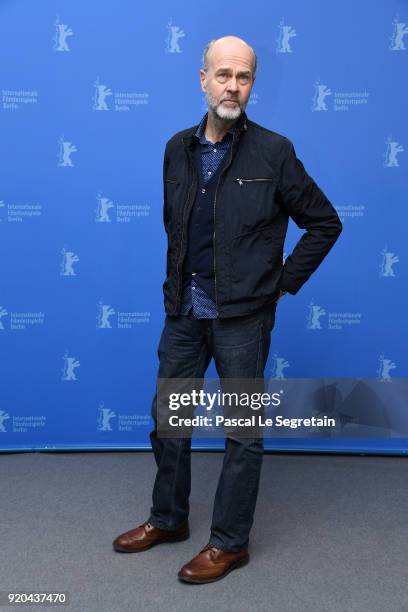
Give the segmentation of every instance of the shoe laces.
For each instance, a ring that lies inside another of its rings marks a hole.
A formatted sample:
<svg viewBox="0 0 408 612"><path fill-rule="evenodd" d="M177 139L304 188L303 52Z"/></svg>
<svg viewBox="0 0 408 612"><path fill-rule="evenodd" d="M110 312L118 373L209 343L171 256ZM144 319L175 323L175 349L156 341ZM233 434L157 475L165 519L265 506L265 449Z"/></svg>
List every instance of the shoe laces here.
<svg viewBox="0 0 408 612"><path fill-rule="evenodd" d="M216 546L210 543L207 543L203 549L199 552L201 553L211 549L218 550Z"/></svg>
<svg viewBox="0 0 408 612"><path fill-rule="evenodd" d="M147 528L147 530L150 530L154 528L154 527L149 521L145 521L142 526L143 527Z"/></svg>

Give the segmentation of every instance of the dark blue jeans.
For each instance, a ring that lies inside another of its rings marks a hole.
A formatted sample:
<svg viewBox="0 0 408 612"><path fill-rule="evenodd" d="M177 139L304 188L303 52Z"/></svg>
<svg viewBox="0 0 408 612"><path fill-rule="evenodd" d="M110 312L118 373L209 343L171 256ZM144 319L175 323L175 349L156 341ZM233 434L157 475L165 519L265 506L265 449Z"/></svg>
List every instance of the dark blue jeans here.
<svg viewBox="0 0 408 612"><path fill-rule="evenodd" d="M166 317L158 349L159 364L158 378L203 378L213 356L219 378L263 378L270 347L270 335L275 322L276 303L272 303L253 314L226 319L195 319L191 312L186 316ZM262 437L251 438L227 437L224 457L215 497L212 520L210 542L219 548L234 552L247 547L257 499L264 446ZM157 468L152 497L153 503L149 520L157 528L174 530L189 516L189 498L191 486L191 438L165 438L157 434L157 392L152 401L152 416L156 425L150 436Z"/></svg>

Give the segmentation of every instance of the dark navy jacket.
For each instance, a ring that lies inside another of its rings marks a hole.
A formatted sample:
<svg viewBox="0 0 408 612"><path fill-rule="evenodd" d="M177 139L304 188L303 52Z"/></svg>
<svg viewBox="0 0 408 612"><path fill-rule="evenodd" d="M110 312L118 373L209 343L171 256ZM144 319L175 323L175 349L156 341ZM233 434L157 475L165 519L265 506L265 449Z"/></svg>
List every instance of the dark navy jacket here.
<svg viewBox="0 0 408 612"><path fill-rule="evenodd" d="M248 314L275 300L281 288L295 295L320 264L335 243L342 230L342 225L335 209L306 170L296 155L292 142L284 136L261 126L250 120L244 112L237 121L231 148L217 181L213 210L214 231L213 236L214 293L219 318L226 318ZM168 315L176 315L180 312L183 278L182 272L188 246L189 219L199 184L199 178L194 158L194 135L197 125L174 135L166 144L163 167L164 193L163 219L168 240L166 274L163 286L165 310ZM283 265L283 248L290 216L300 228L306 230Z"/></svg>

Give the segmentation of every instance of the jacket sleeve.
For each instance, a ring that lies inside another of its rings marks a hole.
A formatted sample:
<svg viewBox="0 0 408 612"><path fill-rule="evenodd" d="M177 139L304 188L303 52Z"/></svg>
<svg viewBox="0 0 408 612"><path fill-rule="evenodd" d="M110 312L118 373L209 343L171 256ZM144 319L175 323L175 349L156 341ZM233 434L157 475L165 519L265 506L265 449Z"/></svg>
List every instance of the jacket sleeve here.
<svg viewBox="0 0 408 612"><path fill-rule="evenodd" d="M163 160L163 217L164 229L168 235L168 213L166 193L166 180L168 164L168 145L166 142L166 145Z"/></svg>
<svg viewBox="0 0 408 612"><path fill-rule="evenodd" d="M280 288L292 294L296 294L302 286L319 266L334 244L342 231L342 224L335 209L314 181L307 173L301 161L297 158L293 144L289 139L285 138L282 146L279 184L278 188L284 205L289 215L299 228L307 230L297 243L293 251L286 259L280 279Z"/></svg>

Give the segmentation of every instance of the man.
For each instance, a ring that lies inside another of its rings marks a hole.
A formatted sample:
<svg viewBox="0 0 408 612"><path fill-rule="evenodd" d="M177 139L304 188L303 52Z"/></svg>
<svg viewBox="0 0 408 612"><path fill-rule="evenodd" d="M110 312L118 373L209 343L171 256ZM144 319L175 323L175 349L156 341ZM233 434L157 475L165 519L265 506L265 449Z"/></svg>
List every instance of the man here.
<svg viewBox="0 0 408 612"><path fill-rule="evenodd" d="M208 43L203 56L203 66L200 72L201 86L207 97L208 111L198 125L175 134L166 144L163 172L164 186L164 223L168 238L167 276L163 286L166 318L158 349L159 363L158 379L202 379L213 356L220 379L262 379L268 356L277 303L284 293L296 294L327 254L341 233L342 225L334 208L297 158L290 140L249 120L245 110L255 79L257 59L254 50L244 41L234 36L227 36ZM209 543L177 573L181 580L194 583L213 582L248 562L249 534L253 521L263 454L263 437L248 438L229 436L215 498ZM188 515L189 511L191 438L162 438L158 433L158 402L156 393L151 406L155 427L150 436L157 467L149 519L136 528L117 537L113 544L116 551L141 552L158 543L182 541L189 537ZM283 264L283 248L289 217L305 232Z"/></svg>

